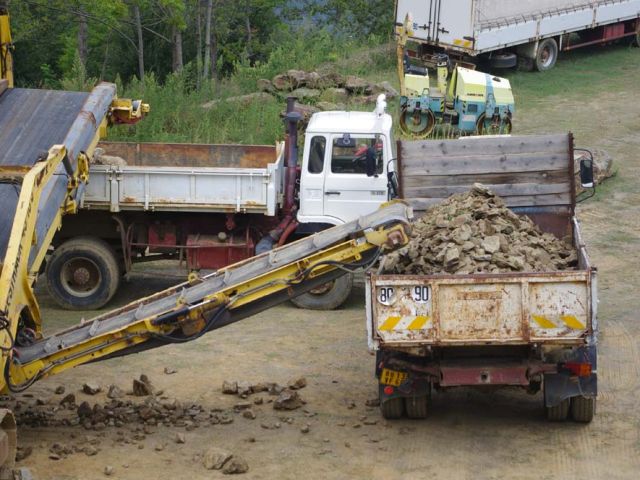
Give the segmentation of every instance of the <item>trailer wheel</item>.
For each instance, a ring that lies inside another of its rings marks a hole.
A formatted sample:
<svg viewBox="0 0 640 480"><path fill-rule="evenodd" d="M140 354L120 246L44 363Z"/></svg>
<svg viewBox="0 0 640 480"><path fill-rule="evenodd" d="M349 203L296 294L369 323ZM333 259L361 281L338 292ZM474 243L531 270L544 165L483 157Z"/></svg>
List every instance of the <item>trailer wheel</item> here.
<svg viewBox="0 0 640 480"><path fill-rule="evenodd" d="M596 407L596 398L589 398L581 396L571 398L571 416L575 422L590 423L593 419Z"/></svg>
<svg viewBox="0 0 640 480"><path fill-rule="evenodd" d="M382 416L386 419L392 420L401 418L403 416L404 410L405 405L404 398L400 397L395 397L382 402L380 406L381 410Z"/></svg>
<svg viewBox="0 0 640 480"><path fill-rule="evenodd" d="M429 396L427 395L421 395L417 396L405 397L405 405L407 416L411 419L424 419L428 416Z"/></svg>
<svg viewBox="0 0 640 480"><path fill-rule="evenodd" d="M314 310L332 310L337 308L343 304L348 298L351 292L353 285L353 274L348 273L311 291L291 299L292 304L300 308Z"/></svg>
<svg viewBox="0 0 640 480"><path fill-rule="evenodd" d="M551 38L548 38L539 43L538 48L536 53L535 64L536 69L541 72L549 70L555 66L558 56L558 45L555 39Z"/></svg>
<svg viewBox="0 0 640 480"><path fill-rule="evenodd" d="M568 416L570 405L570 399L568 398L561 401L558 405L551 407L546 407L546 414L547 420L557 422L566 420Z"/></svg>
<svg viewBox="0 0 640 480"><path fill-rule="evenodd" d="M631 37L632 39L632 46L636 47L640 47L640 30L636 32L636 34Z"/></svg>
<svg viewBox="0 0 640 480"><path fill-rule="evenodd" d="M55 250L47 263L46 274L48 290L53 299L60 307L71 310L88 310L97 309L105 305L113 296L118 288L121 276L120 269L115 251L103 240L92 237L78 237L65 242Z"/></svg>

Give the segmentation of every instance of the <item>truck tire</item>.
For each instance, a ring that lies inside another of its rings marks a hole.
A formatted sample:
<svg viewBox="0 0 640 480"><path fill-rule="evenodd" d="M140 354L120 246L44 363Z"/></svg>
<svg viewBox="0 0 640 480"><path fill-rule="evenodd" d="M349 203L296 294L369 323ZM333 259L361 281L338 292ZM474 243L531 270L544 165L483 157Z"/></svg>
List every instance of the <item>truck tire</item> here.
<svg viewBox="0 0 640 480"><path fill-rule="evenodd" d="M92 237L78 237L67 241L55 249L49 260L45 271L48 290L53 299L60 307L70 310L88 310L97 309L103 306L113 297L119 286L121 275L118 259L114 250L103 240Z"/></svg>
<svg viewBox="0 0 640 480"><path fill-rule="evenodd" d="M551 407L546 407L546 414L547 420L556 422L563 421L567 419L570 407L570 399L568 398L561 401L558 405Z"/></svg>
<svg viewBox="0 0 640 480"><path fill-rule="evenodd" d="M630 38L632 38L631 45L635 47L640 47L640 29L637 33Z"/></svg>
<svg viewBox="0 0 640 480"><path fill-rule="evenodd" d="M332 310L337 308L343 304L350 295L353 285L353 274L348 273L312 291L291 299L292 303L299 308L315 310Z"/></svg>
<svg viewBox="0 0 640 480"><path fill-rule="evenodd" d="M427 418L428 413L429 397L428 395L421 395L419 396L413 396L405 398L405 407L408 418L413 419L423 419Z"/></svg>
<svg viewBox="0 0 640 480"><path fill-rule="evenodd" d="M589 398L581 396L571 398L571 408L570 406L571 416L575 422L590 423L593 419L596 407L596 398Z"/></svg>
<svg viewBox="0 0 640 480"><path fill-rule="evenodd" d="M395 397L387 400L381 403L380 407L383 418L391 420L398 419L402 417L404 412L405 403L404 398L400 397Z"/></svg>
<svg viewBox="0 0 640 480"><path fill-rule="evenodd" d="M496 69L504 69L516 67L518 64L518 57L515 53L511 52L503 52L491 56L489 60L489 64L491 68Z"/></svg>
<svg viewBox="0 0 640 480"><path fill-rule="evenodd" d="M556 40L552 38L547 38L539 43L535 60L535 67L538 71L543 72L551 69L555 66L558 56L559 49Z"/></svg>

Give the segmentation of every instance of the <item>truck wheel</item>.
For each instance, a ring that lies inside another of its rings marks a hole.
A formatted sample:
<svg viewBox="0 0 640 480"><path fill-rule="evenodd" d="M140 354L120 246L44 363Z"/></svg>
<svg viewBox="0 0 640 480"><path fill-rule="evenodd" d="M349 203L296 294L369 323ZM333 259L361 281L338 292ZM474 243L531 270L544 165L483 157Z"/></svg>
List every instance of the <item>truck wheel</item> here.
<svg viewBox="0 0 640 480"><path fill-rule="evenodd" d="M546 407L546 414L547 420L552 421L563 421L567 419L569 411L570 405L570 399L568 398L561 401L558 405L551 407Z"/></svg>
<svg viewBox="0 0 640 480"><path fill-rule="evenodd" d="M636 47L640 47L640 29L636 34L631 37L632 39L632 43L631 41L632 46Z"/></svg>
<svg viewBox="0 0 640 480"><path fill-rule="evenodd" d="M536 69L541 72L549 70L555 66L558 56L558 45L554 38L548 38L539 43L538 48L536 53L535 64Z"/></svg>
<svg viewBox="0 0 640 480"><path fill-rule="evenodd" d="M118 288L121 276L118 261L114 251L107 243L100 239L91 237L78 237L65 242L55 250L47 263L46 274L48 290L54 300L60 307L71 310L88 310L97 309L105 305L113 296Z"/></svg>
<svg viewBox="0 0 640 480"><path fill-rule="evenodd" d="M429 395L421 395L419 396L413 396L404 398L407 415L410 419L424 419L428 416Z"/></svg>
<svg viewBox="0 0 640 480"><path fill-rule="evenodd" d="M516 54L511 52L503 52L491 56L489 60L489 64L491 68L498 69L504 69L516 67L518 63L518 58Z"/></svg>
<svg viewBox="0 0 640 480"><path fill-rule="evenodd" d="M381 407L380 405L382 416L386 419L391 419L389 420L398 419L403 416L405 403L404 398L400 397L389 399L381 403Z"/></svg>
<svg viewBox="0 0 640 480"><path fill-rule="evenodd" d="M586 423L590 423L593 419L596 407L596 398L589 398L581 396L571 398L571 417L577 422Z"/></svg>
<svg viewBox="0 0 640 480"><path fill-rule="evenodd" d="M337 308L343 304L347 299L351 292L353 284L353 274L348 273L311 291L291 299L291 302L299 308L315 310L332 310Z"/></svg>

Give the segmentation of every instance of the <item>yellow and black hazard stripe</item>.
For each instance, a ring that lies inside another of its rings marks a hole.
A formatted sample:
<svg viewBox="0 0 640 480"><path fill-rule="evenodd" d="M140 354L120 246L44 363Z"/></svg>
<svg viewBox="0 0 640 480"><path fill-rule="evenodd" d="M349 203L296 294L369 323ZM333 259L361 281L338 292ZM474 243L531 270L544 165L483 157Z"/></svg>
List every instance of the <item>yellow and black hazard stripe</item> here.
<svg viewBox="0 0 640 480"><path fill-rule="evenodd" d="M537 314L533 314L532 319L540 328L547 329L553 329L567 327L574 330L584 330L587 326L574 315L562 315L552 320L548 316Z"/></svg>
<svg viewBox="0 0 640 480"><path fill-rule="evenodd" d="M421 315L417 316L393 316L387 317L384 321L379 324L378 329L379 331L388 332L395 332L408 330L409 331L417 331L426 329L430 327L431 317L428 315Z"/></svg>

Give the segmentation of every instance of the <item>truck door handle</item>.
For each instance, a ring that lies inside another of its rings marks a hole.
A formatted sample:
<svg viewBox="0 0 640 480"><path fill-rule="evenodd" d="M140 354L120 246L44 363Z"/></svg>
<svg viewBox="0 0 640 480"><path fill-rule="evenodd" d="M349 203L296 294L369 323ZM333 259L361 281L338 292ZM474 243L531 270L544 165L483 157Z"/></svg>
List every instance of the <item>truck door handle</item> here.
<svg viewBox="0 0 640 480"><path fill-rule="evenodd" d="M329 196L327 195L339 195L342 193L338 191L326 191L325 194L325 195Z"/></svg>

